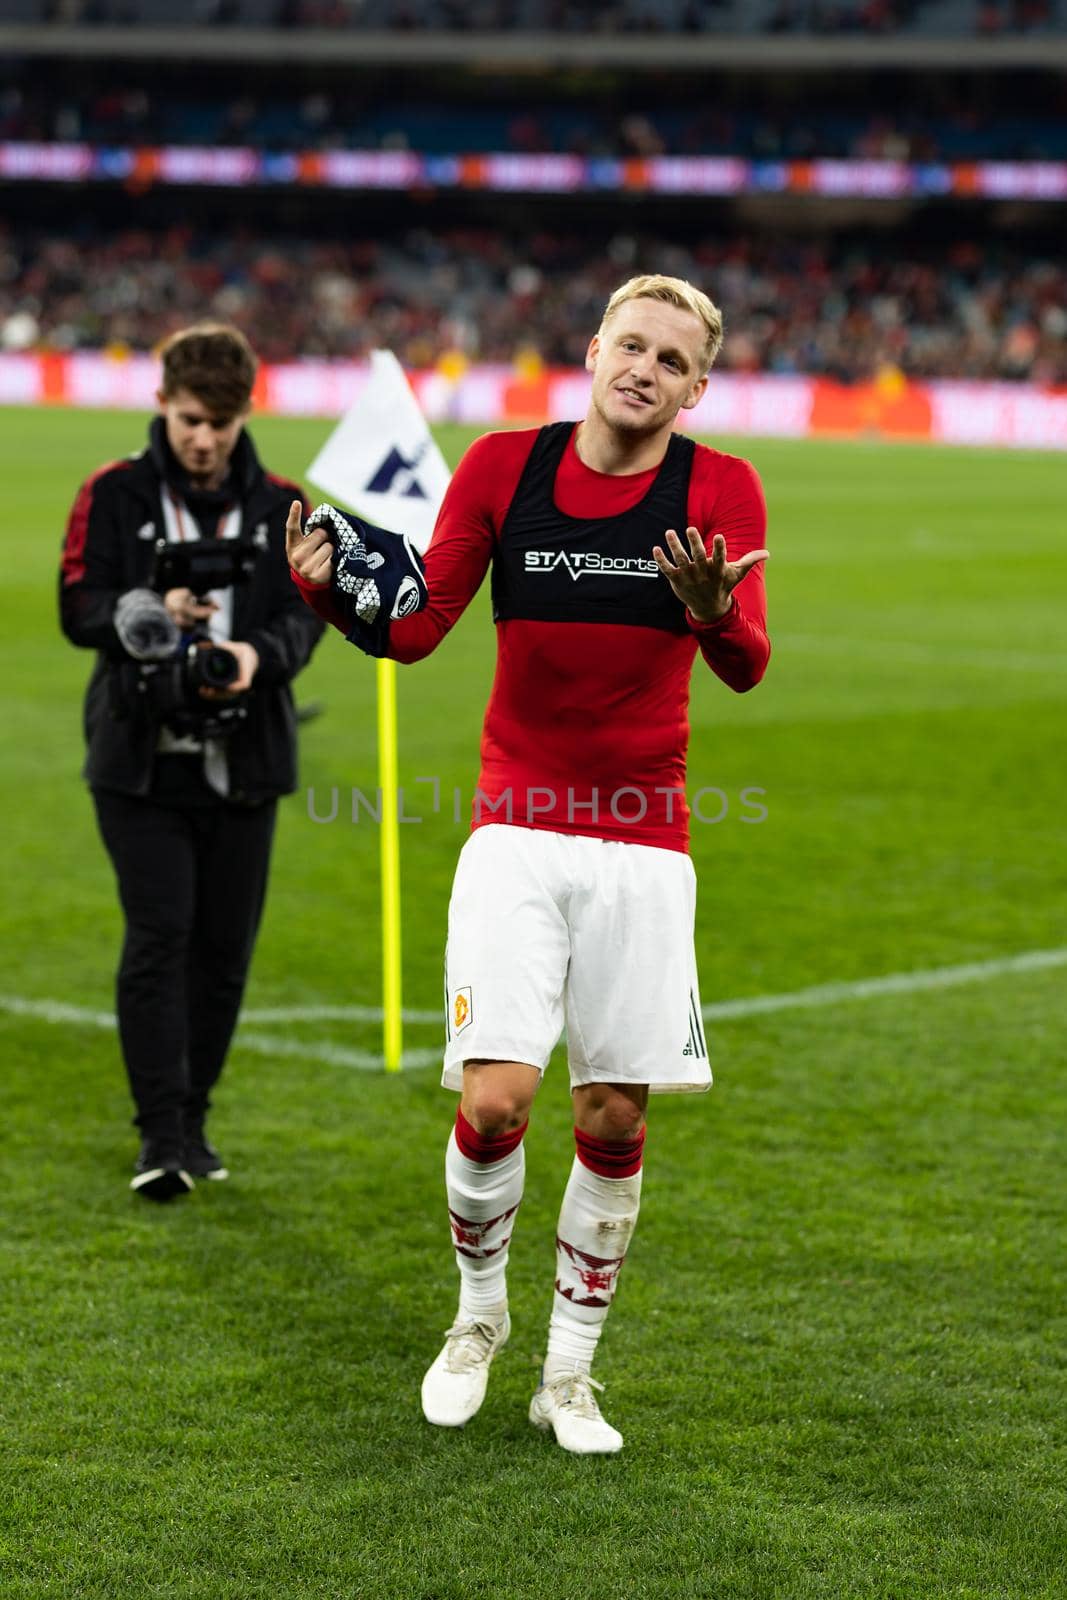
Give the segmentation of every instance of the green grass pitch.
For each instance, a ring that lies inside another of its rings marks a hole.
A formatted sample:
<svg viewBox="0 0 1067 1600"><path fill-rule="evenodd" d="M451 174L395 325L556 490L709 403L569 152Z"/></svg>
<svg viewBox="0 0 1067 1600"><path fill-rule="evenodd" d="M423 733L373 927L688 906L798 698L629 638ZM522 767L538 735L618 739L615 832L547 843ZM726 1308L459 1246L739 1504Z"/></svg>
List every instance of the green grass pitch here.
<svg viewBox="0 0 1067 1600"><path fill-rule="evenodd" d="M135 1145L114 1035L81 1020L47 1021L11 1009L19 999L108 1011L119 930L113 887L80 779L80 698L91 660L59 636L53 578L65 514L79 481L101 461L138 447L143 421L132 415L0 411L3 566L3 1224L0 1230L0 1594L7 1600L521 1600L808 1600L1012 1600L1065 1594L1066 984L1060 967L709 1023L717 1086L711 1096L653 1104L643 1213L597 1367L627 1449L612 1460L569 1459L525 1421L548 1315L554 1218L571 1155L569 1104L557 1059L529 1131L529 1183L512 1250L513 1335L480 1416L461 1433L430 1431L418 1414L418 1384L455 1304L440 1172L453 1101L436 1086L437 1025L407 1027L417 1064L394 1078L355 1065L380 1047L373 1022L251 1023L224 1078L213 1126L234 1178L169 1209L140 1204L125 1190ZM770 502L772 666L762 687L738 698L697 668L689 788L720 787L732 805L722 823L694 827L703 1000L709 1004L1067 947L1067 840L1063 822L1067 467L1054 456L753 440L728 443L759 466ZM373 671L366 659L331 635L298 688L326 709L303 730L303 792L285 803L248 1007L375 1006L379 1001L376 829L347 820L347 791L376 787ZM470 797L494 649L484 593L435 657L400 674L401 772L420 822L403 828L405 1004L424 1012L438 1005L447 886L465 828L429 811L425 775ZM327 431L323 423L262 420L253 430L271 467L299 476ZM336 823L310 820L305 788L343 795ZM766 822L740 822L743 787L765 789ZM441 442L453 461L470 435L445 428Z"/></svg>

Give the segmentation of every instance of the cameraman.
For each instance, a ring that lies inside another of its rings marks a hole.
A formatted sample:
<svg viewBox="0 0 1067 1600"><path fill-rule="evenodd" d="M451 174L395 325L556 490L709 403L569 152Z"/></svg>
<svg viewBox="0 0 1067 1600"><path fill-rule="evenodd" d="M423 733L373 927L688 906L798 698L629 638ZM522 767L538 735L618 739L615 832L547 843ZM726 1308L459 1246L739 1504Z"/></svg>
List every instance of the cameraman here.
<svg viewBox="0 0 1067 1600"><path fill-rule="evenodd" d="M162 1201L191 1190L193 1177L224 1178L227 1170L204 1134L205 1116L233 1034L264 900L277 797L296 788L296 732L290 682L306 663L323 629L290 581L285 545L286 514L301 490L264 472L246 429L257 362L244 336L231 326L204 323L174 334L162 348L162 381L145 451L99 469L79 490L68 522L60 575L60 617L69 640L98 652L85 703L86 766L101 834L115 869L127 929L117 979L118 1026L142 1141L131 1188ZM173 550L193 541L239 541L249 560L238 579L204 595L181 583L146 596L164 556L230 558L229 550ZM157 608L156 629L170 633L171 663L153 666L131 655L121 602ZM200 673L198 652L214 645L214 671Z"/></svg>

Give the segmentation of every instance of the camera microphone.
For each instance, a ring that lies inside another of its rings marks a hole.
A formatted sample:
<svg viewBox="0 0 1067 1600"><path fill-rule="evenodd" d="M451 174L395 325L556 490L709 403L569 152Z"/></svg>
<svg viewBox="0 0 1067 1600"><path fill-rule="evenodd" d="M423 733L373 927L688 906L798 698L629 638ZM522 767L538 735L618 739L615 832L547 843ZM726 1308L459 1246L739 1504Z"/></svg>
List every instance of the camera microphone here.
<svg viewBox="0 0 1067 1600"><path fill-rule="evenodd" d="M129 655L138 661L163 661L173 656L180 643L181 636L178 626L168 612L160 595L147 588L135 588L120 596L115 609L113 622L121 644Z"/></svg>

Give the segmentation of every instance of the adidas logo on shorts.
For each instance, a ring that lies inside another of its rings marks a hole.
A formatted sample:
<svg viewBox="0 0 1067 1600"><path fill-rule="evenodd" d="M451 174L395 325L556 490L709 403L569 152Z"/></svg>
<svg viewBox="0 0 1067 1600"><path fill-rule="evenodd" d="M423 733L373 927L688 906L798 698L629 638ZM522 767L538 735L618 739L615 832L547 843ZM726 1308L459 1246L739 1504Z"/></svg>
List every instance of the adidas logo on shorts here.
<svg viewBox="0 0 1067 1600"><path fill-rule="evenodd" d="M689 998L688 1037L682 1052L683 1058L707 1059L707 1049L700 1010L695 993L691 988Z"/></svg>

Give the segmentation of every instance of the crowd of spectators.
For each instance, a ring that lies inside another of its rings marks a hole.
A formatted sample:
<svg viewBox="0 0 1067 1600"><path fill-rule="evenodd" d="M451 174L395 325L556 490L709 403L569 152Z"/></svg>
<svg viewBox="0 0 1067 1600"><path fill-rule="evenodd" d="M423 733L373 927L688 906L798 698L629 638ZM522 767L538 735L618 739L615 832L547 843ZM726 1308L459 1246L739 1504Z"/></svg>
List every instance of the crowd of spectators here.
<svg viewBox="0 0 1067 1600"><path fill-rule="evenodd" d="M954 7L925 0L736 0L195 0L191 7L186 0L37 0L36 18L49 23L99 25L166 24L212 26L258 25L284 28L377 29L391 31L531 31L573 34L765 33L882 35L927 28L951 35L1021 33L1052 28L1062 21L1060 0L960 0Z"/></svg>
<svg viewBox="0 0 1067 1600"><path fill-rule="evenodd" d="M154 90L116 78L61 94L47 77L26 75L0 82L0 139L86 142L101 145L246 145L265 150L348 149L409 149L428 154L500 151L573 153L591 158L670 155L729 155L755 159L857 158L926 161L988 159L1067 159L1067 78L1054 74L1000 87L995 107L982 104L974 87L928 84L908 95L908 84L886 86L875 100L861 89L809 95L799 106L724 84L715 95L696 101L662 94L622 105L604 100L436 103L431 95L409 96L364 86L240 94Z"/></svg>
<svg viewBox="0 0 1067 1600"><path fill-rule="evenodd" d="M267 360L360 357L376 345L392 348L409 367L431 366L442 359L580 365L585 353L584 332L596 323L610 290L629 272L663 269L705 286L724 309L727 333L721 363L727 370L820 373L848 382L869 379L890 367L912 377L969 377L1067 384L1067 265L1061 252L1023 254L1006 242L904 243L895 236L828 242L767 236L716 238L691 246L621 234L606 242L548 231L513 242L499 231L412 232L392 240L278 242L242 232L218 239L177 228L163 234L130 231L97 238L0 233L0 343L4 348L55 351L86 349L150 350L170 331L208 313L235 322Z"/></svg>

